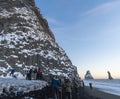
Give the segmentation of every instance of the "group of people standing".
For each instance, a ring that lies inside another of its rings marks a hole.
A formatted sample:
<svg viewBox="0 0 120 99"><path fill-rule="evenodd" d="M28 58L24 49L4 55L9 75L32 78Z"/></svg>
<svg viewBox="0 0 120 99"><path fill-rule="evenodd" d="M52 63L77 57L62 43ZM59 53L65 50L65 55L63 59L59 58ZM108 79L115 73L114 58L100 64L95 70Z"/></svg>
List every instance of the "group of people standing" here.
<svg viewBox="0 0 120 99"><path fill-rule="evenodd" d="M75 94L80 90L78 90L81 86L83 89L84 85L83 81L78 82L72 81L70 80L72 79L66 78L62 79L57 76L55 76L52 80L51 84L53 91L52 98L50 99L77 99L77 96L73 96L75 95L73 94L77 95Z"/></svg>
<svg viewBox="0 0 120 99"><path fill-rule="evenodd" d="M36 68L32 69L31 67L30 69L26 69L25 72L27 81L28 80L33 80L31 79L36 80L42 80L43 76L42 78L42 72L41 68L36 69L38 68Z"/></svg>
<svg viewBox="0 0 120 99"><path fill-rule="evenodd" d="M80 99L80 95L81 97L84 93L84 82L79 78L70 79L70 77L63 77L65 76L61 77L63 76L52 75L50 84L51 88L52 89L48 90L50 92L48 92L49 94L47 99ZM43 80L43 77L41 68L27 68L27 69L23 71L25 71L26 79L27 80ZM14 69L13 69L10 74L11 75L13 75L15 71Z"/></svg>

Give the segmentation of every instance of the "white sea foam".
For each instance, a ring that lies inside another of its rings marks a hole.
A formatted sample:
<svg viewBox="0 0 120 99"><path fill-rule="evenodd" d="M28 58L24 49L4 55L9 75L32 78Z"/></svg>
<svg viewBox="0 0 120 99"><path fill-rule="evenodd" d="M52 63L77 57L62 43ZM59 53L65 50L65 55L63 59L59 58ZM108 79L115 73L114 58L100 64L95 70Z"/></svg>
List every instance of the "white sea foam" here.
<svg viewBox="0 0 120 99"><path fill-rule="evenodd" d="M96 79L94 80L84 80L85 85L88 86L89 86L89 83L92 83L93 88L97 88L102 91L108 93L120 96L120 79L109 80L107 79Z"/></svg>

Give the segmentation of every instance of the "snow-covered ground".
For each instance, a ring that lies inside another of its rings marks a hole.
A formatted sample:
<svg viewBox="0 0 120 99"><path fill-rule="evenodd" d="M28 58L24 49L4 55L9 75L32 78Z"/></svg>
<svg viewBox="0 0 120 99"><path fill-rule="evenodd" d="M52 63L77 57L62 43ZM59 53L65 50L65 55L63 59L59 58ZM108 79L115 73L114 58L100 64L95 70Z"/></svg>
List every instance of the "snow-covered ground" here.
<svg viewBox="0 0 120 99"><path fill-rule="evenodd" d="M42 89L43 88L48 85L48 83L44 81L40 80L30 80L22 79L18 78L20 79L10 78L0 78L0 93L2 93L3 88L6 87L9 89L10 86L13 86L16 90L17 91L29 92L29 91Z"/></svg>
<svg viewBox="0 0 120 99"><path fill-rule="evenodd" d="M120 79L109 80L107 79L99 79L95 80L84 80L85 85L88 86L89 86L89 83L92 83L93 88L97 88L102 91L105 92L116 95L120 96Z"/></svg>

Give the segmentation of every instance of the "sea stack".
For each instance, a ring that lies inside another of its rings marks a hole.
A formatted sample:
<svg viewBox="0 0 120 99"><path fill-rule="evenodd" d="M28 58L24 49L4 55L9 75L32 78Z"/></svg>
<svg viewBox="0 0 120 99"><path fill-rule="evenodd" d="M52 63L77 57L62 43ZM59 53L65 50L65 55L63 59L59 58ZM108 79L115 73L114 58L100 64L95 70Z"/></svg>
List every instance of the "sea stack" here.
<svg viewBox="0 0 120 99"><path fill-rule="evenodd" d="M110 72L108 70L107 74L108 72L108 79L112 80L113 79Z"/></svg>
<svg viewBox="0 0 120 99"><path fill-rule="evenodd" d="M85 79L93 79L93 78L89 70L88 70L85 75Z"/></svg>

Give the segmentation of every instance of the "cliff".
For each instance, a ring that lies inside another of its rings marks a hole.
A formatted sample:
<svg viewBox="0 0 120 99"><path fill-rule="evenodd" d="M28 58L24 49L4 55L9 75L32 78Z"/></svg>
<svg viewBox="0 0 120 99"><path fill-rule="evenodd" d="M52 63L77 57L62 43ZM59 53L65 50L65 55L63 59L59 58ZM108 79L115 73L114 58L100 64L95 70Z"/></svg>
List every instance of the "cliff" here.
<svg viewBox="0 0 120 99"><path fill-rule="evenodd" d="M24 74L24 70L25 68L29 68L40 67L45 75L47 75L53 73L59 72L59 74L69 74L76 75L77 73L77 68L73 65L71 61L65 52L56 42L54 35L51 30L50 30L46 19L44 19L44 18L40 12L40 11L36 6L34 0L0 0L0 75L5 76L6 76L9 71L10 68L15 68L20 74Z"/></svg>

